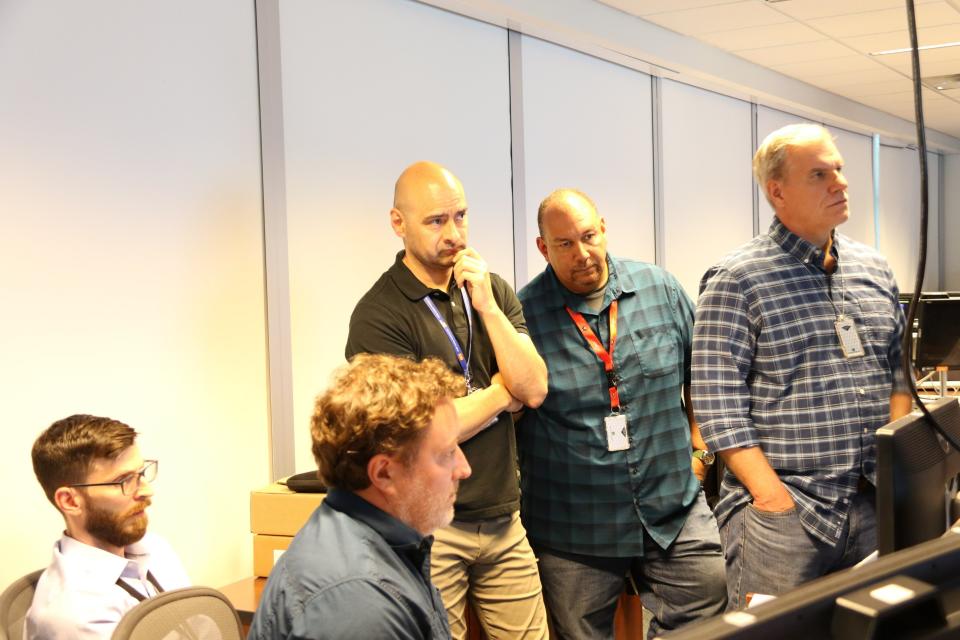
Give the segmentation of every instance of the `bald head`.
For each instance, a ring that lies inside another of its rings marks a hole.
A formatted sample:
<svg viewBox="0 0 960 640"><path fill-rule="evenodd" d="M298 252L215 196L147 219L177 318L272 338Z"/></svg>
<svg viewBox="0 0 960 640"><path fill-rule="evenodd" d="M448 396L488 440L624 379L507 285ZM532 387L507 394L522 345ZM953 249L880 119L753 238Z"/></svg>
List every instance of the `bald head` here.
<svg viewBox="0 0 960 640"><path fill-rule="evenodd" d="M541 233L536 242L538 249L550 265L561 284L572 292L583 295L593 292L606 284L607 276L605 222L599 215L595 204L587 195L577 189L558 189L545 198L538 209L538 225Z"/></svg>
<svg viewBox="0 0 960 640"><path fill-rule="evenodd" d="M394 204L390 214L391 225L396 235L403 239L405 252L404 261L418 279L430 286L446 286L458 253L467 247L467 203L461 183L449 170L434 162L420 161L408 166L399 177L395 185Z"/></svg>
<svg viewBox="0 0 960 640"><path fill-rule="evenodd" d="M540 236L544 237L544 217L551 211L562 213L570 209L580 209L592 211L594 216L598 216L596 205L589 196L579 190L570 188L562 188L554 191L545 198L539 206L537 220Z"/></svg>
<svg viewBox="0 0 960 640"><path fill-rule="evenodd" d="M436 163L428 161L419 161L407 167L401 174L397 180L395 186L393 207L401 212L407 214L433 208L437 202L449 198L450 194L456 194L463 195L463 188L458 178L446 168Z"/></svg>

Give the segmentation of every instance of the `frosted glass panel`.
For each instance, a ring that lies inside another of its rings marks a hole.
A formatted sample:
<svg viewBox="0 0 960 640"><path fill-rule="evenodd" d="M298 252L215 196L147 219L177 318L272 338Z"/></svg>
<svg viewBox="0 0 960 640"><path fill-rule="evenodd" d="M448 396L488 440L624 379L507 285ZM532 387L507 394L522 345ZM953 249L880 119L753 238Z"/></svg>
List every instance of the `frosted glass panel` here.
<svg viewBox="0 0 960 640"><path fill-rule="evenodd" d="M753 229L750 133L751 115L748 103L665 79L662 84L663 144L663 171L665 235L665 267L676 275L691 297L696 301L701 277L718 259L750 239Z"/></svg>
<svg viewBox="0 0 960 640"><path fill-rule="evenodd" d="M526 236L518 240L518 258L526 263L527 280L541 272L546 264L535 245L537 208L544 197L558 187L576 187L591 195L607 224L610 251L616 255L654 262L655 244L653 218L651 92L648 75L529 37L522 37L523 122L525 159L525 211L516 213L525 217Z"/></svg>

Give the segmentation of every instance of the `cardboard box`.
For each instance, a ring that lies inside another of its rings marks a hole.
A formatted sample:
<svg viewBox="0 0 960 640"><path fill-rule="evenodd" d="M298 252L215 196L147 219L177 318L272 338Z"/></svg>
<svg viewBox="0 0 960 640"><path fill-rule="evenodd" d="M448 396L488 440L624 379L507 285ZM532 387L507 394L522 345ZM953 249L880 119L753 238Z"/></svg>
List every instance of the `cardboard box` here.
<svg viewBox="0 0 960 640"><path fill-rule="evenodd" d="M258 534L254 534L254 575L260 577L268 577L273 567L282 554L289 546L294 537L290 536L278 536Z"/></svg>
<svg viewBox="0 0 960 640"><path fill-rule="evenodd" d="M294 536L305 523L313 512L321 503L326 494L318 493L295 493L283 485L274 483L263 488L251 491L250 504L250 513L251 531L255 534L261 534L277 536Z"/></svg>

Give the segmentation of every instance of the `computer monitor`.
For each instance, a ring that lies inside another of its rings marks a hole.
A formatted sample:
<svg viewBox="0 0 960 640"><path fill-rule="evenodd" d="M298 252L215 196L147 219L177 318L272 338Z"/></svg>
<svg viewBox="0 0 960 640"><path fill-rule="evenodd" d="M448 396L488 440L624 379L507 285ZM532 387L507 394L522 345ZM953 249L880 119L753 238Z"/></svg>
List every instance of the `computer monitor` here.
<svg viewBox="0 0 960 640"><path fill-rule="evenodd" d="M812 639L863 640L881 638L957 638L960 634L960 534L951 531L947 536L888 555L868 564L824 576L788 592L773 600L744 610L726 613L701 622L695 622L661 637L676 640L806 640Z"/></svg>
<svg viewBox="0 0 960 640"><path fill-rule="evenodd" d="M943 534L953 522L951 505L957 492L956 478L960 471L960 455L927 421L918 410L876 430L877 462L876 511L879 553L883 555L935 538ZM943 398L927 405L928 409L942 427L960 442L960 405L955 398Z"/></svg>
<svg viewBox="0 0 960 640"><path fill-rule="evenodd" d="M952 297L948 294L925 294L921 298L917 313L917 337L914 355L914 365L918 370L931 369L939 366L955 369L960 368L960 297Z"/></svg>

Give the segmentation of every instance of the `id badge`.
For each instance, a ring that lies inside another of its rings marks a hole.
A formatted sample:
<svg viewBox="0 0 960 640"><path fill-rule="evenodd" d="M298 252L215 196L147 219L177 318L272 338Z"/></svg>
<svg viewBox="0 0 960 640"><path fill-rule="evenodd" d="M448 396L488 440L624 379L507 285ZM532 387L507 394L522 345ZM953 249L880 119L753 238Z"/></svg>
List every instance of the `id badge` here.
<svg viewBox="0 0 960 640"><path fill-rule="evenodd" d="M607 449L611 452L627 450L629 447L629 439L627 433L626 414L613 414L604 418L607 440Z"/></svg>
<svg viewBox="0 0 960 640"><path fill-rule="evenodd" d="M860 357L866 354L858 334L857 327L853 318L842 316L835 321L835 328L840 341L840 345L843 353L846 358Z"/></svg>

